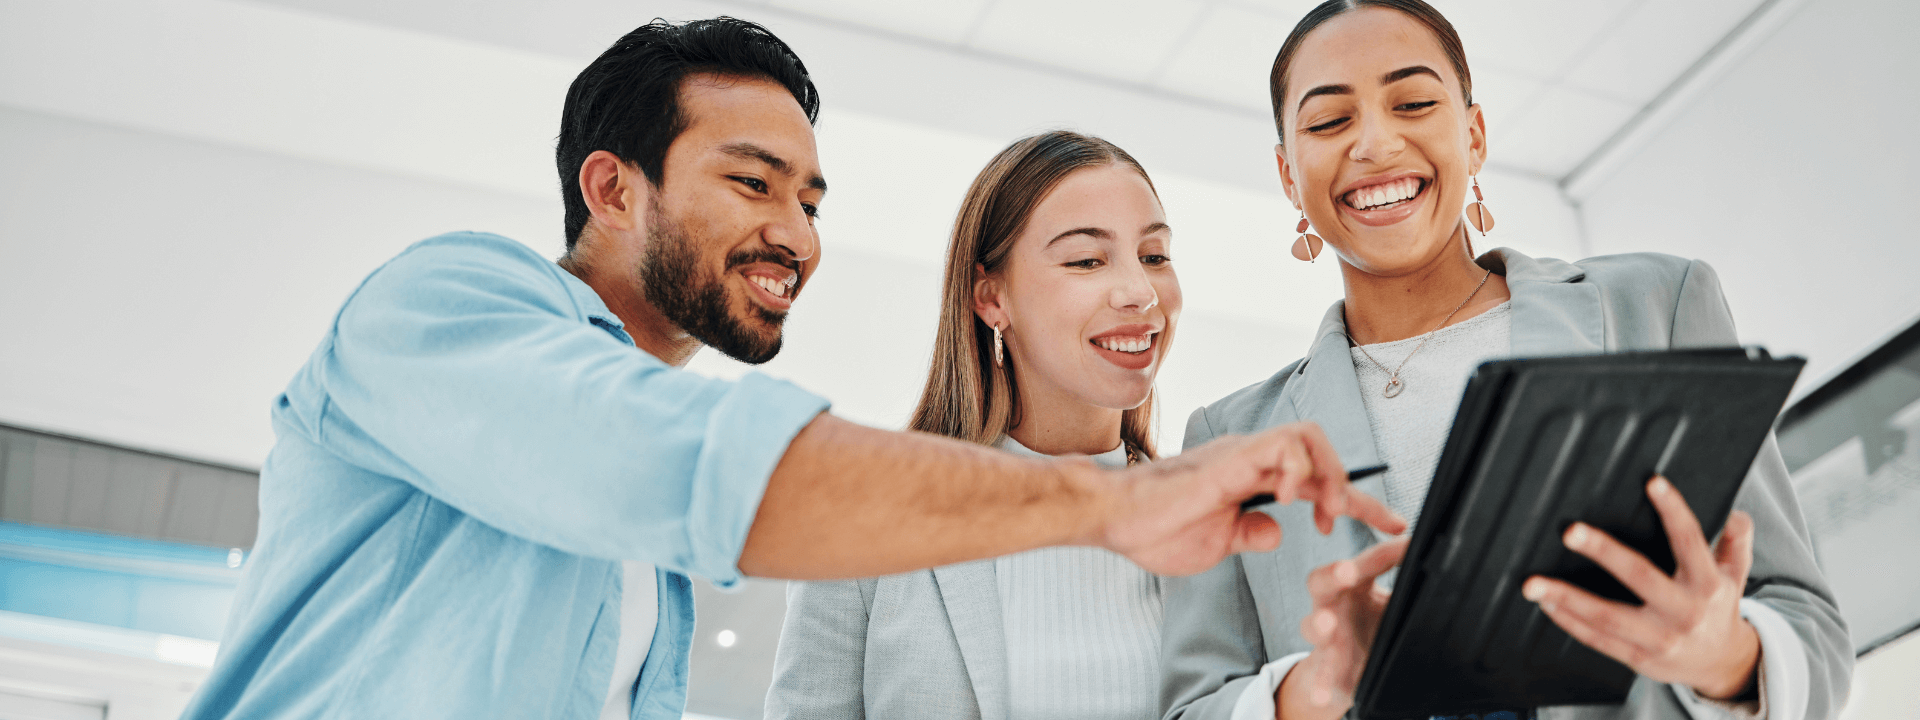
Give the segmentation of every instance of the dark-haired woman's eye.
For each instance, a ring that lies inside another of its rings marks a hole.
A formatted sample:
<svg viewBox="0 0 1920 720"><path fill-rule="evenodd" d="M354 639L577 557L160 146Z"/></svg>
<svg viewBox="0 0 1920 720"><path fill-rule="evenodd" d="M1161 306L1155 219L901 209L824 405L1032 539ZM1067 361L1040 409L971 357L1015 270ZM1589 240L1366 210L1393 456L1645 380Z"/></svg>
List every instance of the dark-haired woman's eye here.
<svg viewBox="0 0 1920 720"><path fill-rule="evenodd" d="M1094 258L1089 258L1063 263L1067 267L1078 269L1094 269L1100 266L1101 260Z"/></svg>
<svg viewBox="0 0 1920 720"><path fill-rule="evenodd" d="M763 181L756 178L741 176L735 176L731 178L758 193L765 193L767 190L767 184Z"/></svg>
<svg viewBox="0 0 1920 720"><path fill-rule="evenodd" d="M1144 264L1155 267L1163 266L1171 263L1171 257L1161 254L1150 254L1142 257L1141 260Z"/></svg>
<svg viewBox="0 0 1920 720"><path fill-rule="evenodd" d="M1422 110L1437 105L1439 101L1422 101L1402 104L1396 107L1396 110L1404 112Z"/></svg>
<svg viewBox="0 0 1920 720"><path fill-rule="evenodd" d="M1317 133L1329 131L1338 127L1346 122L1349 118L1339 118L1321 124L1312 126L1307 128L1309 132Z"/></svg>

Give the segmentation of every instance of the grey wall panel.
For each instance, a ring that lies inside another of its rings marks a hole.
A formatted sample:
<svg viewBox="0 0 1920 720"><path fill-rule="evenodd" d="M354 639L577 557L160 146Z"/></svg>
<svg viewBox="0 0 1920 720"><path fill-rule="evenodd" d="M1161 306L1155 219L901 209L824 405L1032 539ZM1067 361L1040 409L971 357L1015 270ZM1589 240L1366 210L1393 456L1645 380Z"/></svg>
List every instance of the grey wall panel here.
<svg viewBox="0 0 1920 720"><path fill-rule="evenodd" d="M0 425L0 521L39 524L230 548L250 548L258 531L258 472L18 428Z"/></svg>
<svg viewBox="0 0 1920 720"><path fill-rule="evenodd" d="M37 437L34 441L34 471L22 481L32 485L28 522L43 524L63 524L67 516L67 481L73 461L74 447Z"/></svg>
<svg viewBox="0 0 1920 720"><path fill-rule="evenodd" d="M67 496L65 516L54 522L66 526L107 530L104 512L108 495L107 488L113 457L109 450L93 446L79 446L74 449L73 462L66 484Z"/></svg>

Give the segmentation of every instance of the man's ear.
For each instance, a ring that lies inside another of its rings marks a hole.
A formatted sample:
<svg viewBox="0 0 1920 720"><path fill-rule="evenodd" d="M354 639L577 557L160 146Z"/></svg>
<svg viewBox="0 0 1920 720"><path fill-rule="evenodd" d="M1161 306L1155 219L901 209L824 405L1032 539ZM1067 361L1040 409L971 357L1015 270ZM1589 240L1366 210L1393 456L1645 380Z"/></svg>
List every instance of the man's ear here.
<svg viewBox="0 0 1920 720"><path fill-rule="evenodd" d="M975 267L973 289L973 308L976 315L990 326L1005 328L1009 323L1000 282L986 273L983 265L977 263Z"/></svg>
<svg viewBox="0 0 1920 720"><path fill-rule="evenodd" d="M653 190L638 168L621 160L611 152L600 150L590 154L582 164L577 179L585 203L595 223L609 230L624 231L640 227L644 221L641 214L647 206L647 193Z"/></svg>
<svg viewBox="0 0 1920 720"><path fill-rule="evenodd" d="M1284 193L1295 208L1300 208L1300 204L1296 195L1296 185L1286 153L1285 146L1277 143L1274 148L1279 176L1281 180Z"/></svg>

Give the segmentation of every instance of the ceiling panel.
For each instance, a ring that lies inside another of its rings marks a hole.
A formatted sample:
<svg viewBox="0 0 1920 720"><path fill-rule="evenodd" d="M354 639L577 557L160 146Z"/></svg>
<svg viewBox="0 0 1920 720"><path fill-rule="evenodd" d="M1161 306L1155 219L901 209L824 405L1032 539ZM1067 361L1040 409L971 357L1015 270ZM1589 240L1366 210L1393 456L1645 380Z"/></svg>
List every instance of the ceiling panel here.
<svg viewBox="0 0 1920 720"><path fill-rule="evenodd" d="M1482 106L1490 138L1496 142L1502 140L1520 117L1537 102L1549 85L1527 77L1491 67L1472 67L1473 101Z"/></svg>
<svg viewBox="0 0 1920 720"><path fill-rule="evenodd" d="M1581 56L1624 12L1638 3L1634 0L1436 0L1432 3L1445 14L1461 37L1472 68L1492 67L1541 80L1551 80Z"/></svg>
<svg viewBox="0 0 1920 720"><path fill-rule="evenodd" d="M1546 90L1535 105L1512 123L1509 131L1497 133L1491 129L1499 124L1495 118L1489 117L1489 162L1522 169L1551 177L1561 177L1571 171L1634 115L1638 106L1560 87L1553 87Z"/></svg>
<svg viewBox="0 0 1920 720"><path fill-rule="evenodd" d="M1169 91L1201 97L1264 114L1270 113L1268 77L1275 54L1297 20L1220 4L1208 11L1183 46L1178 49L1154 85Z"/></svg>
<svg viewBox="0 0 1920 720"><path fill-rule="evenodd" d="M1185 40L1208 3L1198 0L1112 0L1095 4L1071 0L1026 0L996 3L986 12L968 45L976 49L1130 83L1146 84L1162 67L1175 48Z"/></svg>
<svg viewBox="0 0 1920 720"><path fill-rule="evenodd" d="M1664 0L1642 4L1573 67L1563 80L1571 87L1608 96L1621 101L1639 104L1648 103L1759 6L1759 0Z"/></svg>
<svg viewBox="0 0 1920 720"><path fill-rule="evenodd" d="M769 6L876 29L910 35L946 44L960 44L988 4L991 0L942 0L938 2L900 2L896 0L767 0Z"/></svg>

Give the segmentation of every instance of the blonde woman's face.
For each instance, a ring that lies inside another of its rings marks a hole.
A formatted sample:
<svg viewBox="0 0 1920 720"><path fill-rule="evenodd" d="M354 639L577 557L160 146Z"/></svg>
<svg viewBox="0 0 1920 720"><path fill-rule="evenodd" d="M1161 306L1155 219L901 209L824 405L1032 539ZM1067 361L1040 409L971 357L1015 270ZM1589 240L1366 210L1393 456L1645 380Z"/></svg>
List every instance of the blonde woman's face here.
<svg viewBox="0 0 1920 720"><path fill-rule="evenodd" d="M1148 183L1131 166L1116 163L1074 171L1043 199L1015 243L1004 269L990 291L999 305L977 308L988 324L1003 323L1008 354L1017 370L1023 396L1041 404L1033 411L1044 412L1050 401L1067 401L1120 410L1138 407L1148 396L1181 308L1181 294L1170 256L1171 232L1160 204Z"/></svg>
<svg viewBox="0 0 1920 720"><path fill-rule="evenodd" d="M1382 8L1365 8L1331 19L1304 38L1291 65L1283 109L1284 142L1276 148L1285 192L1347 264L1373 275L1399 276L1427 266L1438 254L1452 248L1451 237L1460 224L1470 181L1486 158L1485 124L1478 105L1466 106L1459 78L1431 29L1403 13Z"/></svg>

